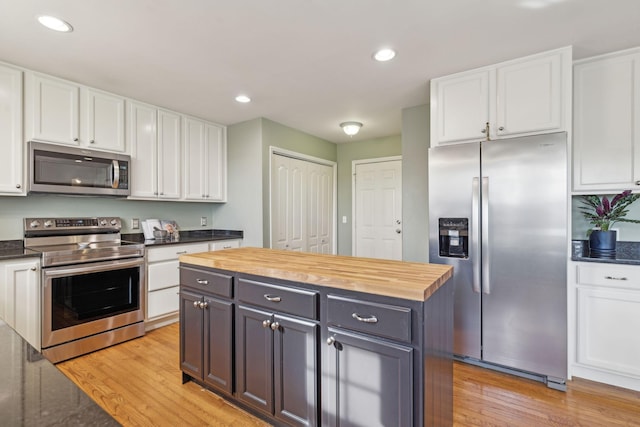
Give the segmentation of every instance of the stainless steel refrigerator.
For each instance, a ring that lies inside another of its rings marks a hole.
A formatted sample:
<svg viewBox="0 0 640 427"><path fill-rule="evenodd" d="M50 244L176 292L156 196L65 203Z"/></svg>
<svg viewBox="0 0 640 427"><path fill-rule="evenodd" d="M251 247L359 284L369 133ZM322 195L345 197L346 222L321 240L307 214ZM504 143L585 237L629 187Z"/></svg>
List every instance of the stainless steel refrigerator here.
<svg viewBox="0 0 640 427"><path fill-rule="evenodd" d="M567 373L567 297L566 278L568 243L567 236L568 196L567 147L565 132L560 133L430 148L429 153L429 257L431 263L448 264L454 267L455 296L454 319L454 353L460 358L470 362L523 375L546 382L551 387L563 390Z"/></svg>

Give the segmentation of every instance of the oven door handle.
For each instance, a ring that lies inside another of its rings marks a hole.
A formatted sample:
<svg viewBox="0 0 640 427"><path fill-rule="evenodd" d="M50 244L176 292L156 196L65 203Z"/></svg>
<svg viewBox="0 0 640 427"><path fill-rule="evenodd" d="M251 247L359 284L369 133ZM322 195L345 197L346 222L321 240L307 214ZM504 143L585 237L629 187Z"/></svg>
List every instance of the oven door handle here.
<svg viewBox="0 0 640 427"><path fill-rule="evenodd" d="M133 267L144 266L144 258L140 257L122 260L116 260L93 263L83 263L59 267L45 268L42 269L44 277L69 275L83 273L81 274L88 273Z"/></svg>

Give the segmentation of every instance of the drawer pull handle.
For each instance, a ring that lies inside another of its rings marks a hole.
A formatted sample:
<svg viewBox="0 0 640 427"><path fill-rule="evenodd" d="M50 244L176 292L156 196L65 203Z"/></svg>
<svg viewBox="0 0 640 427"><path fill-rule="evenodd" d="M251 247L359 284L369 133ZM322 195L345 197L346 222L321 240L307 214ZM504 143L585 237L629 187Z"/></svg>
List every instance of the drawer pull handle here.
<svg viewBox="0 0 640 427"><path fill-rule="evenodd" d="M268 294L265 294L264 297L267 301L274 302L281 302L281 297L277 296L273 296Z"/></svg>
<svg viewBox="0 0 640 427"><path fill-rule="evenodd" d="M204 285L208 285L208 280L200 279L196 279L196 282L199 284Z"/></svg>
<svg viewBox="0 0 640 427"><path fill-rule="evenodd" d="M185 254L187 253L186 249L185 251L182 251L176 252L176 255Z"/></svg>
<svg viewBox="0 0 640 427"><path fill-rule="evenodd" d="M377 323L378 321L377 317L373 316L365 317L363 317L356 313L352 313L352 318L364 323Z"/></svg>
<svg viewBox="0 0 640 427"><path fill-rule="evenodd" d="M611 280L615 280L624 281L628 280L627 277L621 277L605 276L605 279Z"/></svg>

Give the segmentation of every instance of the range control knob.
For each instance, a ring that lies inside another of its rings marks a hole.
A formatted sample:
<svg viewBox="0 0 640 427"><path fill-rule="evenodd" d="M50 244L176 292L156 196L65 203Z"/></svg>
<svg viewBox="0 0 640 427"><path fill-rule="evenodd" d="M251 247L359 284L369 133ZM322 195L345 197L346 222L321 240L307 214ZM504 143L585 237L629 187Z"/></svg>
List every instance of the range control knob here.
<svg viewBox="0 0 640 427"><path fill-rule="evenodd" d="M32 228L36 228L40 227L40 222L38 220L34 220L30 222L29 226Z"/></svg>
<svg viewBox="0 0 640 427"><path fill-rule="evenodd" d="M115 218L113 219L111 219L110 223L112 226L116 226L118 222Z"/></svg>
<svg viewBox="0 0 640 427"><path fill-rule="evenodd" d="M50 228L53 224L54 223L50 220L46 220L44 223L44 227L46 228Z"/></svg>
<svg viewBox="0 0 640 427"><path fill-rule="evenodd" d="M101 219L100 221L100 225L102 226L106 226L107 225L107 221L105 219Z"/></svg>

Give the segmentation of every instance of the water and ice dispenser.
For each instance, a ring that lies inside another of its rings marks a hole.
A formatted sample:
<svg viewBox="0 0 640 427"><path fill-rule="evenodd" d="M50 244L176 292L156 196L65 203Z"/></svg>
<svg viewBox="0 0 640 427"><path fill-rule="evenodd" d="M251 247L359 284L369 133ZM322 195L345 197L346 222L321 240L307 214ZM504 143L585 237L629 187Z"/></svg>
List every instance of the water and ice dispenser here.
<svg viewBox="0 0 640 427"><path fill-rule="evenodd" d="M439 253L441 257L468 258L469 254L468 250L469 246L469 223L468 218L439 218Z"/></svg>

